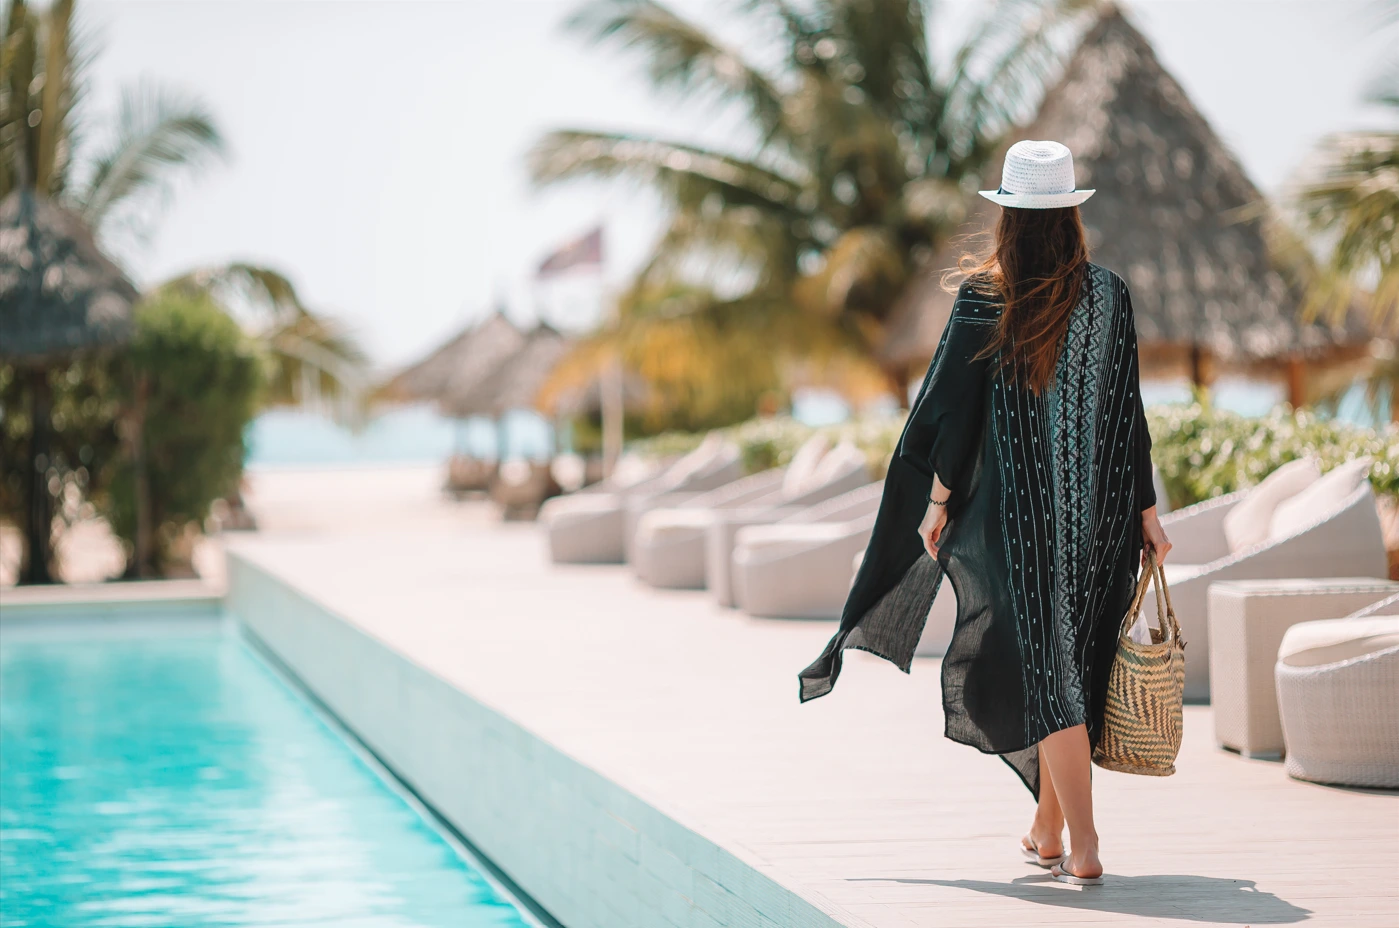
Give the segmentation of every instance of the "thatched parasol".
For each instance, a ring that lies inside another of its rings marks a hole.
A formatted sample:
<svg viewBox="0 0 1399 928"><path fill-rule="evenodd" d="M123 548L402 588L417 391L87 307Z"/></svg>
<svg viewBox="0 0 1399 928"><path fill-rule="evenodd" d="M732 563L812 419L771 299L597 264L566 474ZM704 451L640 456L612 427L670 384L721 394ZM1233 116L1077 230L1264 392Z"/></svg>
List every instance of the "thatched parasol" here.
<svg viewBox="0 0 1399 928"><path fill-rule="evenodd" d="M129 341L133 327L132 310L139 293L116 266L99 251L88 228L79 217L22 186L0 202L0 361L23 369L30 382L31 446L28 456L33 476L25 518L28 559L21 582L49 583L53 508L45 462L49 459L52 398L46 369L79 353Z"/></svg>
<svg viewBox="0 0 1399 928"><path fill-rule="evenodd" d="M455 418L466 418L479 415L497 418L513 410L537 407L536 399L541 387L555 367L571 348L571 341L551 326L541 323L523 336L523 345L485 376L466 389L451 390L440 398L439 403L444 413Z"/></svg>
<svg viewBox="0 0 1399 928"><path fill-rule="evenodd" d="M1098 191L1082 208L1094 261L1118 272L1131 287L1145 374L1156 376L1186 374L1196 383L1207 382L1213 370L1225 369L1286 378L1291 400L1301 401L1303 365L1352 362L1368 353L1371 333L1353 318L1340 327L1299 321L1300 292L1278 270L1270 255L1258 206L1262 196L1177 83L1161 66L1147 40L1110 4L1084 38L1059 84L1048 93L1034 122L1005 140L1005 147L1022 138L1059 140L1074 152L1078 186ZM912 372L930 361L950 311L952 297L939 286L941 272L956 265L964 245L942 249L908 288L893 311L880 357L888 366ZM976 196L963 232L991 229L999 207ZM995 188L1002 158L998 154L985 187Z"/></svg>
<svg viewBox="0 0 1399 928"><path fill-rule="evenodd" d="M84 223L78 216L22 187L0 202L0 362L37 368L89 349L123 343L131 337L133 305L139 295L117 266L101 253Z"/></svg>
<svg viewBox="0 0 1399 928"><path fill-rule="evenodd" d="M468 393L489 377L508 359L524 347L526 338L524 333L498 310L486 319L469 327L419 361L400 372L377 391L377 398L390 402L433 402L448 415L447 407L452 397Z"/></svg>

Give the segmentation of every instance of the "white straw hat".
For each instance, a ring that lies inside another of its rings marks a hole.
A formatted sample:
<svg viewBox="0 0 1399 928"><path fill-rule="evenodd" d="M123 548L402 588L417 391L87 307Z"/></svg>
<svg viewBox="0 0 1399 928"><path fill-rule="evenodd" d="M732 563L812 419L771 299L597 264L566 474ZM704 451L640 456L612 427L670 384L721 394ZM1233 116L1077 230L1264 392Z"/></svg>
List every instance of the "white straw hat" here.
<svg viewBox="0 0 1399 928"><path fill-rule="evenodd" d="M979 191L980 195L1004 207L1043 209L1076 206L1088 199L1096 190L1076 190L1072 154L1068 148L1059 142L1023 140L1011 146L1005 157L1000 188L996 190Z"/></svg>

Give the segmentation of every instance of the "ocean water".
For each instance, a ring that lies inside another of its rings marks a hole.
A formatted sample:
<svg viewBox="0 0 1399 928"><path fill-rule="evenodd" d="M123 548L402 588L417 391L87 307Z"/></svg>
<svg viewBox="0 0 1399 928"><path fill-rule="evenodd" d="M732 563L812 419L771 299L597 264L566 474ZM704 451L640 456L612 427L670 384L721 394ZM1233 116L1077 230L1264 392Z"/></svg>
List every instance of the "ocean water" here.
<svg viewBox="0 0 1399 928"><path fill-rule="evenodd" d="M503 446L507 457L546 458L556 446L552 424L532 412L520 411L507 415L498 426L485 418L459 422L443 418L427 406L395 408L379 415L360 430L350 430L316 413L294 410L274 410L259 417L249 429L249 466L328 466L442 462L455 451L493 459ZM1214 386L1213 402L1217 407L1251 416L1263 416L1286 399L1281 386L1239 379L1223 379ZM852 411L837 393L812 389L794 396L793 417L816 427L846 420ZM1147 404L1190 402L1191 391L1185 382L1145 382L1142 397ZM1375 424L1363 409L1358 389L1342 403L1338 416L1341 420L1368 425ZM894 412L892 400L865 413ZM567 448L567 435L559 439L559 447ZM912 385L910 399L916 395L918 384Z"/></svg>
<svg viewBox="0 0 1399 928"><path fill-rule="evenodd" d="M378 928L522 928L535 925L458 847L318 716L311 706L232 633L92 634L49 636L18 635L10 626L0 650L0 920L4 925L64 928L203 928L207 926Z"/></svg>

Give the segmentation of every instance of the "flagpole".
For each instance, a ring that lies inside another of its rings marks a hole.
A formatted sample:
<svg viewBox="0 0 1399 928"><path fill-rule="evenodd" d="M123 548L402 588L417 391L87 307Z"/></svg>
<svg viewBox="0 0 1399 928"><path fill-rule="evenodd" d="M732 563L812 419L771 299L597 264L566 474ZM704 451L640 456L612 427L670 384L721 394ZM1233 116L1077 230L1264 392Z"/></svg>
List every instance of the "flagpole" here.
<svg viewBox="0 0 1399 928"><path fill-rule="evenodd" d="M614 349L602 374L600 385L600 398L603 438L603 477L611 477L623 452L625 407L624 390L624 376L620 350ZM617 322L618 312L616 299L609 291L606 274L606 253L604 241L600 240L599 280L600 284L599 291L603 304L600 317L604 323L611 324ZM606 229L606 216L599 219L599 229Z"/></svg>

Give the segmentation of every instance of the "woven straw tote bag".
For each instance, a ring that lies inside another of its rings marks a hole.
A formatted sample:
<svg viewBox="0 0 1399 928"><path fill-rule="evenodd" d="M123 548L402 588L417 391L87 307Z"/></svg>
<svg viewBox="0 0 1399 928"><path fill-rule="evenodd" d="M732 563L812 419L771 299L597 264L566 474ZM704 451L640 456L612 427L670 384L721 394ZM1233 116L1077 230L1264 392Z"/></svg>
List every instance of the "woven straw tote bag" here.
<svg viewBox="0 0 1399 928"><path fill-rule="evenodd" d="M1091 759L1105 769L1141 775L1166 776L1173 774L1182 736L1182 709L1185 671L1184 645L1161 567L1149 552L1147 568L1142 571L1134 597L1119 631L1117 651L1108 684L1103 731ZM1137 643L1130 636L1130 629L1140 615L1146 590L1154 577L1157 602L1157 627L1150 629L1152 644Z"/></svg>

